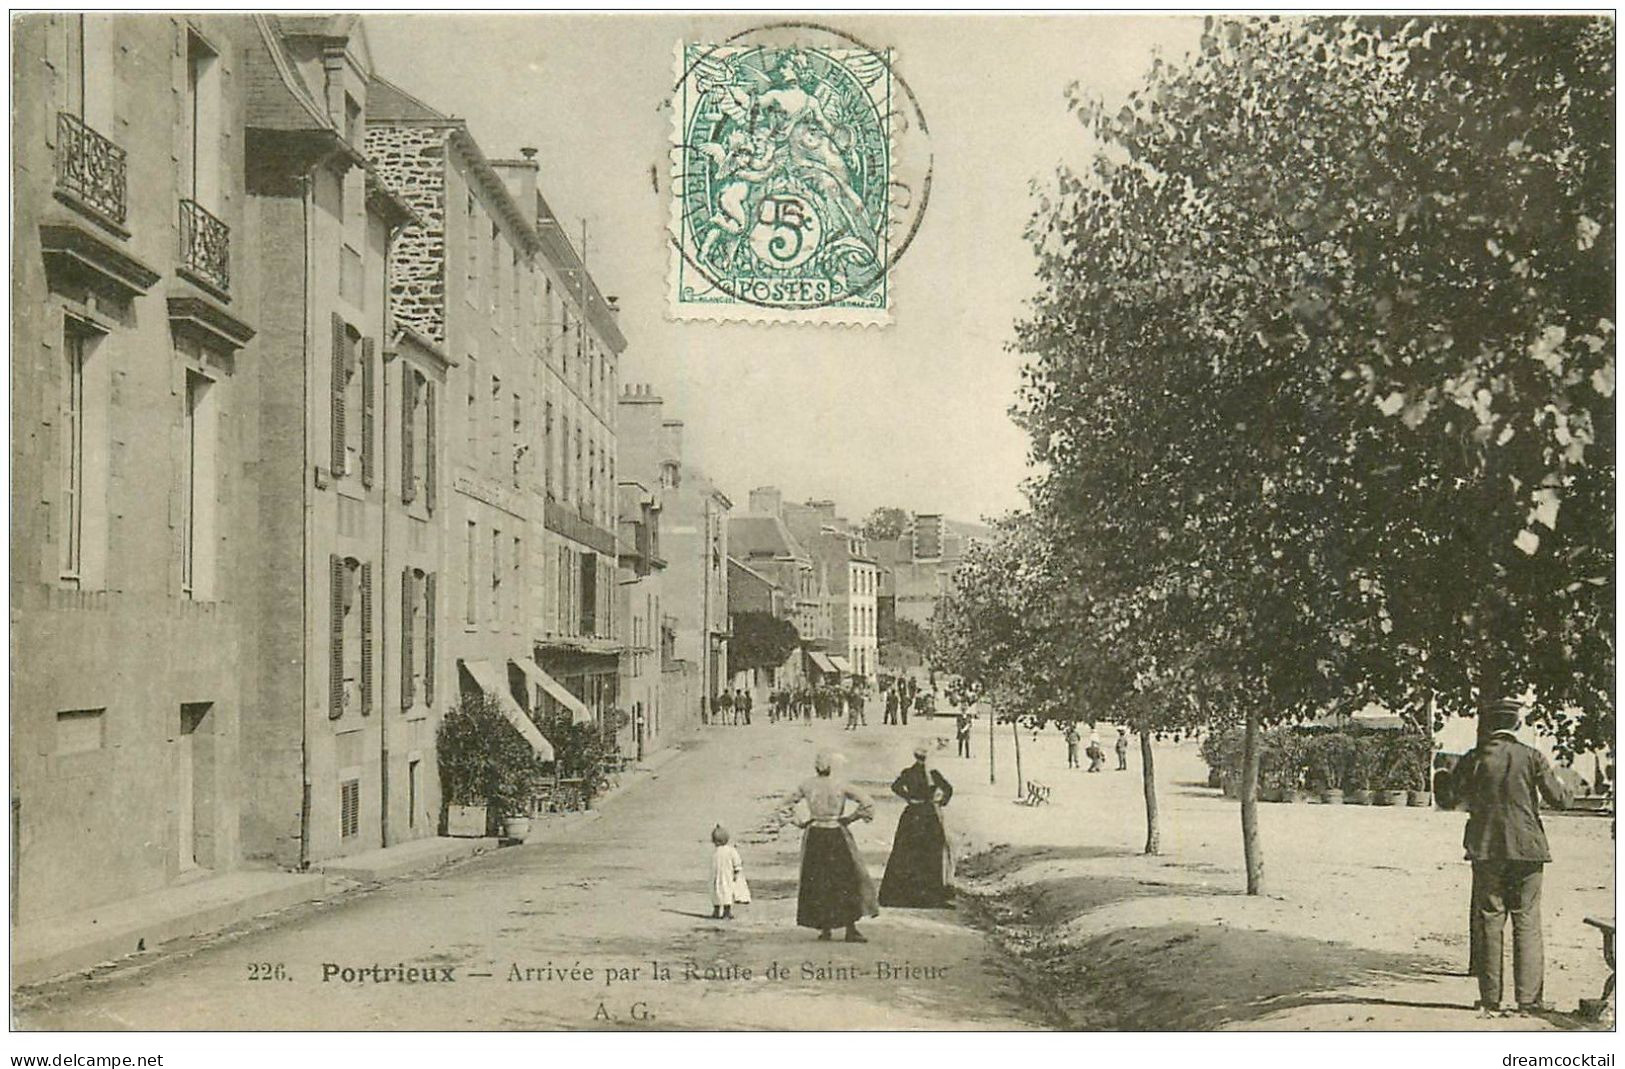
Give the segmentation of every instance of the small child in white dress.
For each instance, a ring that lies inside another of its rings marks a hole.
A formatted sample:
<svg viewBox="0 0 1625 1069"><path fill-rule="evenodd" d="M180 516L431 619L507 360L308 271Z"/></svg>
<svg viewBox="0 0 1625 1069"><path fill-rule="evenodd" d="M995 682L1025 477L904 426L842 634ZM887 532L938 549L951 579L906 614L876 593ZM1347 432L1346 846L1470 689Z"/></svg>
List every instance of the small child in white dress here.
<svg viewBox="0 0 1625 1069"><path fill-rule="evenodd" d="M714 919L732 919L732 905L737 904L748 904L750 900L748 886L742 874L742 860L736 848L730 844L729 832L719 824L712 829L711 838L715 847L712 859L712 881L711 896Z"/></svg>

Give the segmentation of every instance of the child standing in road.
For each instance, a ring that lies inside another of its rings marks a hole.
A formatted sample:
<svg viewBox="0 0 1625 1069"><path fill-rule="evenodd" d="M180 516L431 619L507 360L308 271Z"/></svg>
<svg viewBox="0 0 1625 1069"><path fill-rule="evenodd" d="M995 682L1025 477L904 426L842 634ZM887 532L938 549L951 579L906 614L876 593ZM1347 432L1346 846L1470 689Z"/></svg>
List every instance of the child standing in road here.
<svg viewBox="0 0 1625 1069"><path fill-rule="evenodd" d="M742 860L736 848L731 845L728 831L719 824L712 829L711 837L714 847L712 862L712 887L713 919L733 919L732 908L734 904L748 904L750 900L748 886L742 874Z"/></svg>

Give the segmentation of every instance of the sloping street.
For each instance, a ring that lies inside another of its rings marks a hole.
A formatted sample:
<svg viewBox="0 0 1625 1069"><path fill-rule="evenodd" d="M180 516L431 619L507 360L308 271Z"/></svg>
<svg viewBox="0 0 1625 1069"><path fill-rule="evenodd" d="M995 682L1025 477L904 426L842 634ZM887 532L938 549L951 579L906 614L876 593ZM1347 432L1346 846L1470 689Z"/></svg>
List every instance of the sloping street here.
<svg viewBox="0 0 1625 1069"><path fill-rule="evenodd" d="M612 1027L707 1028L1034 1028L1047 1024L989 941L953 912L890 910L864 925L869 944L821 943L794 922L799 830L781 823L777 799L808 774L820 747L846 754L848 775L877 799L877 819L853 827L876 880L883 870L900 804L886 789L920 731L884 728L844 734L835 721L710 729L658 774L606 802L600 817L555 839L495 852L428 878L407 880L315 910L272 927L225 937L171 960L22 994L16 1021L26 1029L536 1029ZM728 924L708 918L709 831L719 821L734 833L756 901ZM409 982L374 978L372 966L415 968L442 978ZM266 965L285 967L287 980L251 980Z"/></svg>

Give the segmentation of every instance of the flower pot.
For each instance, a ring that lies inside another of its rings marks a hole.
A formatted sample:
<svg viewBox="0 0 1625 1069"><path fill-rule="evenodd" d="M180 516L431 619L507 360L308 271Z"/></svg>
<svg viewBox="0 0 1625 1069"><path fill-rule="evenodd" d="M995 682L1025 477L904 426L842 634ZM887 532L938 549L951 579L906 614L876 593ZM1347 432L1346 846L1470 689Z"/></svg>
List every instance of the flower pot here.
<svg viewBox="0 0 1625 1069"><path fill-rule="evenodd" d="M1282 792L1281 788L1273 787L1259 787L1257 794L1259 801L1274 803L1282 801Z"/></svg>
<svg viewBox="0 0 1625 1069"><path fill-rule="evenodd" d="M1280 801L1287 803L1299 803L1305 800L1304 794L1296 788L1283 788L1280 792Z"/></svg>
<svg viewBox="0 0 1625 1069"><path fill-rule="evenodd" d="M1406 804L1407 792L1404 790L1385 789L1374 792L1373 804L1380 806L1402 806Z"/></svg>
<svg viewBox="0 0 1625 1069"><path fill-rule="evenodd" d="M1367 789L1355 789L1345 792L1345 803L1355 805L1370 805L1373 801L1373 792Z"/></svg>
<svg viewBox="0 0 1625 1069"><path fill-rule="evenodd" d="M1431 791L1415 790L1408 790L1407 795L1408 807L1432 807L1433 797Z"/></svg>
<svg viewBox="0 0 1625 1069"><path fill-rule="evenodd" d="M1320 799L1323 804L1336 805L1340 805L1344 803L1344 794L1341 789L1330 788L1321 790Z"/></svg>
<svg viewBox="0 0 1625 1069"><path fill-rule="evenodd" d="M1240 795L1239 785L1235 778L1227 776L1223 778L1222 785L1223 793L1226 798L1233 799L1239 799Z"/></svg>
<svg viewBox="0 0 1625 1069"><path fill-rule="evenodd" d="M531 826L531 820L528 816L504 817L502 824L503 839L522 840L528 836Z"/></svg>

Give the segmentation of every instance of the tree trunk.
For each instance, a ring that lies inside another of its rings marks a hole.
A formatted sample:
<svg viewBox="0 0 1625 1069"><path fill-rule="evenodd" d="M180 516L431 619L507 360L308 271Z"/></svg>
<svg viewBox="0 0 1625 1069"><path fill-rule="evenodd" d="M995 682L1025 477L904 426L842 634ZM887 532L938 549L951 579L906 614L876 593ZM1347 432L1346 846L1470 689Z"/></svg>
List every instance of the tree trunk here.
<svg viewBox="0 0 1625 1069"><path fill-rule="evenodd" d="M990 784L996 783L996 768L994 748L995 738L996 715L990 706L989 708L989 735L988 746L989 768L989 780Z"/></svg>
<svg viewBox="0 0 1625 1069"><path fill-rule="evenodd" d="M1011 722L1014 745L1016 780L1015 786L1017 799L1021 800L1024 781L1023 779L1020 740L1020 730L1018 720L1013 717Z"/></svg>
<svg viewBox="0 0 1625 1069"><path fill-rule="evenodd" d="M1154 779L1154 766L1151 733L1142 726L1140 733L1140 748L1142 760L1142 777L1146 816L1147 835L1144 850L1147 855L1160 855L1160 829L1157 798Z"/></svg>
<svg viewBox="0 0 1625 1069"><path fill-rule="evenodd" d="M1246 718L1240 792L1240 808L1248 895L1261 895L1263 891L1264 866L1258 832L1257 798L1259 731L1258 712L1250 709Z"/></svg>

